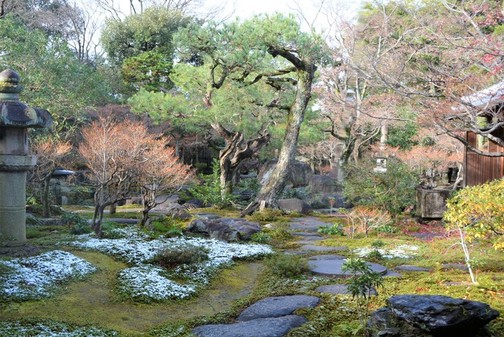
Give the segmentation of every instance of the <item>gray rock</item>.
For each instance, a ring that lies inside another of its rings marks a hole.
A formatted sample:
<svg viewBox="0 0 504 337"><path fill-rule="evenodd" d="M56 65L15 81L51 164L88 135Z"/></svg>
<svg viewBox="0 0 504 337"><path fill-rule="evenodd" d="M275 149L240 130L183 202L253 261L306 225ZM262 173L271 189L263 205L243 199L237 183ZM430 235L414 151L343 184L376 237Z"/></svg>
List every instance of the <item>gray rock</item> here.
<svg viewBox="0 0 504 337"><path fill-rule="evenodd" d="M466 337L481 336L480 331L491 321L499 316L498 312L490 307L485 303L452 298L447 296L437 295L398 295L390 298L387 302L387 307L380 309L373 313L368 323L368 327L371 332L371 336L429 337L435 336L450 337ZM393 335L398 330L400 334Z"/></svg>
<svg viewBox="0 0 504 337"><path fill-rule="evenodd" d="M412 265L411 265L401 265L394 268L397 270L402 271L421 272L429 272L430 270L431 269Z"/></svg>
<svg viewBox="0 0 504 337"><path fill-rule="evenodd" d="M468 268L466 264L452 263L445 263L447 264L442 264L441 267L444 270L454 269L466 271L468 270Z"/></svg>
<svg viewBox="0 0 504 337"><path fill-rule="evenodd" d="M291 329L301 326L307 321L303 316L291 315L287 315L289 316L277 317L261 318L253 320L240 322L232 324L215 324L199 326L192 330L192 333L199 337L281 337L286 336Z"/></svg>
<svg viewBox="0 0 504 337"><path fill-rule="evenodd" d="M172 219L186 220L192 217L188 210L188 206L184 205L181 205L177 203L168 203L163 205L164 211L163 209L163 213L170 217L174 218Z"/></svg>
<svg viewBox="0 0 504 337"><path fill-rule="evenodd" d="M309 245L305 245L300 248L301 250L318 252L322 252L339 251L345 251L349 249L345 246L325 246Z"/></svg>
<svg viewBox="0 0 504 337"><path fill-rule="evenodd" d="M333 258L327 257L323 259L312 259L308 261L308 267L312 273L322 275L336 277L347 277L351 274L348 272L343 272L342 267L345 261L338 256L336 256ZM374 263L366 262L372 271L384 275L387 273L387 267Z"/></svg>
<svg viewBox="0 0 504 337"><path fill-rule="evenodd" d="M259 318L274 317L286 316L291 314L296 310L302 308L311 308L315 306L319 303L320 299L314 296L300 295L294 295L290 296L269 297L255 303L244 310L238 317L238 321L247 321Z"/></svg>
<svg viewBox="0 0 504 337"><path fill-rule="evenodd" d="M192 221L189 225L187 229L190 233L202 234L208 237L224 241L232 242L249 240L253 234L262 230L258 223L248 221L243 219L223 218L218 218L216 219L197 219Z"/></svg>
<svg viewBox="0 0 504 337"><path fill-rule="evenodd" d="M290 198L292 199L281 199L277 201L279 209L285 212L297 212L301 214L306 214L311 213L312 209L307 203L300 199L294 198Z"/></svg>
<svg viewBox="0 0 504 337"><path fill-rule="evenodd" d="M465 333L469 330L478 330L500 315L499 313L491 308L485 303L460 299L439 295L397 295L388 299L388 306L393 312L398 317L417 327L429 332L461 331Z"/></svg>
<svg viewBox="0 0 504 337"><path fill-rule="evenodd" d="M294 231L299 231L306 232L317 233L320 227L328 226L332 225L332 224L318 220L317 218L308 216L308 217L292 219L290 223L289 224L290 229Z"/></svg>
<svg viewBox="0 0 504 337"><path fill-rule="evenodd" d="M328 175L313 175L309 183L309 189L314 193L333 193L338 191L339 187L336 179Z"/></svg>

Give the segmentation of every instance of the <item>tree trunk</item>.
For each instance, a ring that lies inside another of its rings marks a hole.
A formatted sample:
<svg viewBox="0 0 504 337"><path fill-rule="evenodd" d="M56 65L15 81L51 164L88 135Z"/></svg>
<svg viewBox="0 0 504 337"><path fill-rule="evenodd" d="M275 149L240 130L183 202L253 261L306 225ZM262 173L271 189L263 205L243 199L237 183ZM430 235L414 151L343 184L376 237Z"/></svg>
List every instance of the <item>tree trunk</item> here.
<svg viewBox="0 0 504 337"><path fill-rule="evenodd" d="M49 218L50 216L50 183L51 175L49 175L44 178L43 183L42 199L43 213L43 217L45 218Z"/></svg>
<svg viewBox="0 0 504 337"><path fill-rule="evenodd" d="M213 123L212 126L213 130L225 139L225 146L219 153L220 182L222 199L224 200L225 196L233 192L234 182L240 167L245 160L251 158L257 154L263 146L269 142L270 137L269 133L262 131L259 137L245 141L243 134L239 132L232 132L226 129L219 123Z"/></svg>
<svg viewBox="0 0 504 337"><path fill-rule="evenodd" d="M260 204L266 207L276 207L276 203L285 186L289 172L289 167L295 158L300 128L303 121L306 108L311 97L311 88L316 66L312 64L304 64L303 68L298 68L298 77L296 96L293 105L290 107L287 119L286 131L277 163L274 168L267 182L262 186L255 201L248 205L246 209L242 212L242 216L250 214L259 208Z"/></svg>

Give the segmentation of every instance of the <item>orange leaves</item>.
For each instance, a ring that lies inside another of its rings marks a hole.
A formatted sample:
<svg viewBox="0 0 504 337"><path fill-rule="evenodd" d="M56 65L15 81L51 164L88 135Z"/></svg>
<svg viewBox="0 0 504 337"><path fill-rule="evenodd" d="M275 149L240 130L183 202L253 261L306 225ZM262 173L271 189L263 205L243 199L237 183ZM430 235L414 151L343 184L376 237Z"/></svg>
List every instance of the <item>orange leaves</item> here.
<svg viewBox="0 0 504 337"><path fill-rule="evenodd" d="M368 232L372 229L375 229L389 225L393 222L390 213L385 210L378 209L378 208L363 206L356 206L348 213L348 217L350 226L349 230L350 230L349 236L352 237L357 233L363 233L367 236Z"/></svg>

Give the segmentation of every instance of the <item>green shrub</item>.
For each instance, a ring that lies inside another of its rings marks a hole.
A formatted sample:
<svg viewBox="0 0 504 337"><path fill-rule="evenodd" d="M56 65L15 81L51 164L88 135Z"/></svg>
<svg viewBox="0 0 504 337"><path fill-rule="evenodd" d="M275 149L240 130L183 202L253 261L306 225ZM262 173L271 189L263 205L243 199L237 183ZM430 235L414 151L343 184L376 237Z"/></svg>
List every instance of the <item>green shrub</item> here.
<svg viewBox="0 0 504 337"><path fill-rule="evenodd" d="M273 274L279 277L294 278L299 276L308 271L308 267L307 260L303 257L296 255L291 255L281 254L271 257L265 262Z"/></svg>
<svg viewBox="0 0 504 337"><path fill-rule="evenodd" d="M335 224L331 226L323 226L319 227L318 232L322 234L333 235L345 236L342 226L338 224Z"/></svg>
<svg viewBox="0 0 504 337"><path fill-rule="evenodd" d="M258 243L265 244L269 243L272 239L272 237L267 233L263 231L259 231L261 232L254 233L251 238L251 241Z"/></svg>
<svg viewBox="0 0 504 337"><path fill-rule="evenodd" d="M366 257L369 261L375 262L383 260L383 256L380 252L379 250L375 249L368 253Z"/></svg>
<svg viewBox="0 0 504 337"><path fill-rule="evenodd" d="M203 247L199 246L190 245L186 245L186 246L174 248L168 248L160 252L153 258L152 262L161 266L165 268L170 269L182 264L188 264L199 263L208 260L208 256L209 250Z"/></svg>
<svg viewBox="0 0 504 337"><path fill-rule="evenodd" d="M251 221L260 222L275 222L281 220L284 215L282 211L278 209L265 208L265 209L259 212L255 212L251 215L247 216L247 219Z"/></svg>
<svg viewBox="0 0 504 337"><path fill-rule="evenodd" d="M114 222L103 222L101 228L103 233L102 238L111 239L118 239L122 237L124 235L117 229L121 226Z"/></svg>
<svg viewBox="0 0 504 337"><path fill-rule="evenodd" d="M219 162L216 160L214 160L212 166L212 174L208 175L198 175L202 182L201 184L192 186L189 190L189 193L196 199L201 201L204 206L209 206L221 209L231 206L235 200L235 196L226 192L223 196L221 192L220 177L220 171Z"/></svg>
<svg viewBox="0 0 504 337"><path fill-rule="evenodd" d="M148 226L150 231L154 232L154 236L158 235L162 235L168 237L179 236L183 235L183 225L178 222L174 219L170 217L164 216L160 218L152 221Z"/></svg>
<svg viewBox="0 0 504 337"><path fill-rule="evenodd" d="M444 215L444 219L447 223L449 229L460 229L465 232L465 236L468 241L489 237L495 239L494 244L494 248L498 250L504 250L504 179L500 179L480 185L467 187L459 191L447 201L447 210Z"/></svg>
<svg viewBox="0 0 504 337"><path fill-rule="evenodd" d="M372 242L371 245L374 248L380 248L385 246L385 243L383 241L379 240L376 240Z"/></svg>
<svg viewBox="0 0 504 337"><path fill-rule="evenodd" d="M280 223L275 225L274 228L269 231L269 234L273 240L285 241L289 240L293 238L293 236L290 230L289 225L284 223Z"/></svg>
<svg viewBox="0 0 504 337"><path fill-rule="evenodd" d="M376 164L371 160L361 162L357 165L346 165L347 176L343 185L343 194L351 204L386 210L393 215L398 215L406 208L416 203L416 189L420 181L418 175L405 164L396 159L391 158L387 162L387 171L383 173L372 171Z"/></svg>
<svg viewBox="0 0 504 337"><path fill-rule="evenodd" d="M91 233L92 231L91 227L87 220L76 213L72 212L64 212L61 217L62 221L68 226L70 227L70 233L76 235Z"/></svg>

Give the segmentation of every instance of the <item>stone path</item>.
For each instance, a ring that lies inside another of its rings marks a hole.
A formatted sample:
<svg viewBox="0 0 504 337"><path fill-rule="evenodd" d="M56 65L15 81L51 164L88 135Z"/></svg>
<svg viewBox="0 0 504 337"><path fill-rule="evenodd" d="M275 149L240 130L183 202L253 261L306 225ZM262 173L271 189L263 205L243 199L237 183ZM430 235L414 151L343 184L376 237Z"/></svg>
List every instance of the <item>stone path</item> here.
<svg viewBox="0 0 504 337"><path fill-rule="evenodd" d="M307 322L305 317L292 314L295 310L303 308L311 308L316 306L320 300L318 297L302 295L294 295L292 296L283 296L266 298L255 303L247 308L238 316L236 323L228 324L213 324L200 326L192 330L192 333L199 337L280 337L284 336L292 329L300 326Z"/></svg>
<svg viewBox="0 0 504 337"><path fill-rule="evenodd" d="M228 324L212 324L199 326L192 330L192 333L199 337L282 337L288 334L291 329L301 326L308 320L304 317L293 313L298 309L315 307L320 301L319 297L302 295L268 297L253 304L244 310L236 319L234 323ZM348 250L345 246L335 247L316 245L325 238L317 232L320 227L331 225L312 217L292 219L290 229L293 235L298 238L299 248L285 251L286 254L304 254L331 253ZM329 255L315 255L309 258L308 265L312 273L332 278L348 277L348 273L343 272L341 267L345 261L345 257L338 255L331 254ZM318 287L316 291L322 293L346 295L350 294L346 285L341 282ZM400 276L400 274L389 270L384 266L367 262L371 269L385 276ZM399 270L425 272L429 269L408 265L400 266ZM370 295L377 295L376 289L370 289Z"/></svg>

